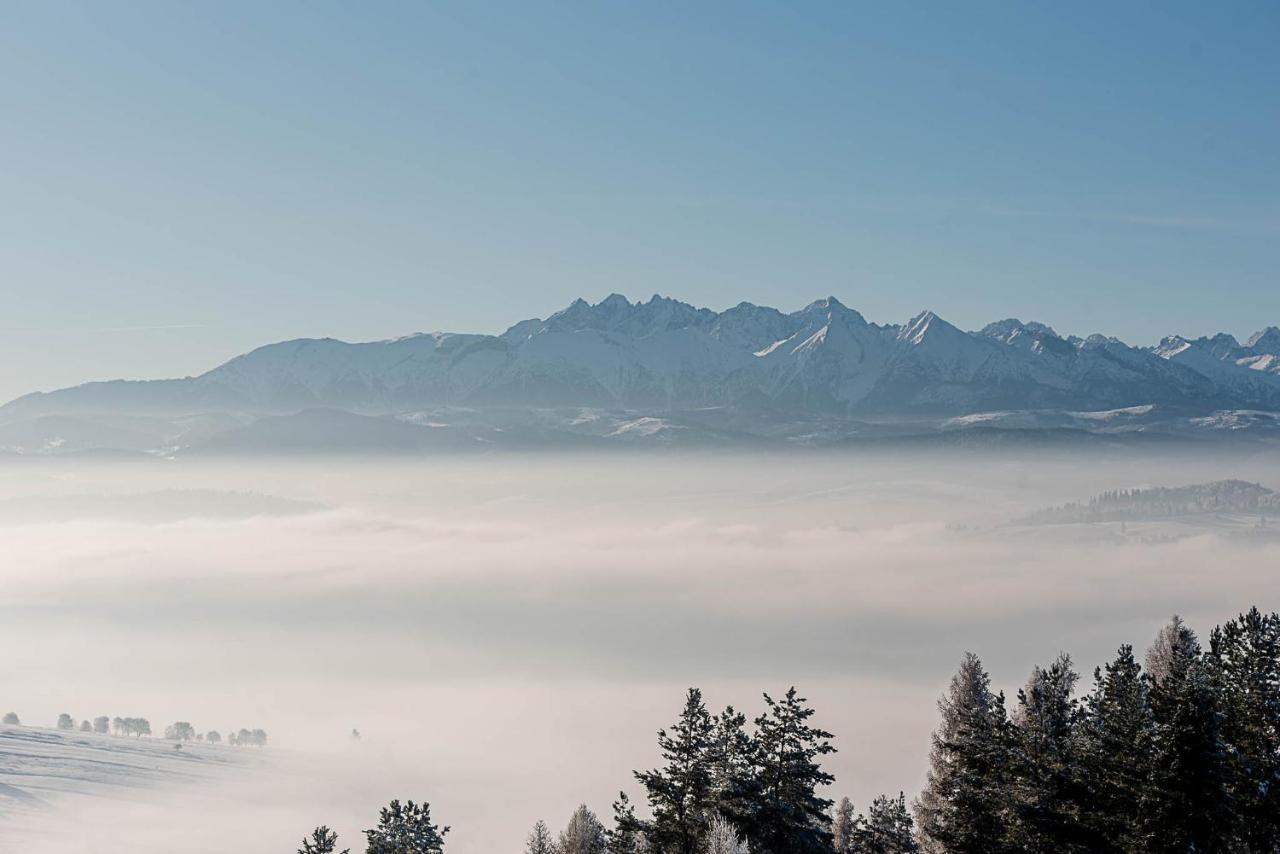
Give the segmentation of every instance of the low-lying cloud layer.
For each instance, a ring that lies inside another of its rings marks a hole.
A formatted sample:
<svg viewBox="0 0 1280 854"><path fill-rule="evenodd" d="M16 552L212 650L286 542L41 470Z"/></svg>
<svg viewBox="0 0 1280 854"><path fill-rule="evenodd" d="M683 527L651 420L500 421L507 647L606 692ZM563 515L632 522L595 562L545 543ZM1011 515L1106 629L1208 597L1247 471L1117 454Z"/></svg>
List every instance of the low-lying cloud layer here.
<svg viewBox="0 0 1280 854"><path fill-rule="evenodd" d="M935 698L965 649L977 651L1006 689L1064 648L1088 669L1125 641L1143 645L1173 610L1205 628L1250 604L1276 608L1277 545L1234 543L1213 533L1164 543L1088 544L1061 537L1016 536L998 525L1026 510L1112 488L1233 476L1280 483L1273 464L1256 460L1117 461L830 457L495 458L458 464L161 465L25 468L0 474L0 538L0 685L26 721L50 723L56 715L148 714L154 722L191 719L200 729L263 725L279 746L278 795L291 809L244 814L262 832L235 850L268 852L323 821L351 834L390 796L428 799L455 829L450 852L473 854L515 847L537 817L559 824L582 799L603 811L634 768L654 763L653 732L674 717L684 686L702 685L713 704L757 709L759 692L798 684L837 736L839 789L862 802L881 790L915 789L921 780ZM24 499L65 507L69 496L133 497L177 489L281 496L291 513L225 510L133 518L90 512L48 519L21 507ZM333 760L301 775L331 778L317 790L290 782L318 750ZM367 736L354 754L345 741L353 725Z"/></svg>

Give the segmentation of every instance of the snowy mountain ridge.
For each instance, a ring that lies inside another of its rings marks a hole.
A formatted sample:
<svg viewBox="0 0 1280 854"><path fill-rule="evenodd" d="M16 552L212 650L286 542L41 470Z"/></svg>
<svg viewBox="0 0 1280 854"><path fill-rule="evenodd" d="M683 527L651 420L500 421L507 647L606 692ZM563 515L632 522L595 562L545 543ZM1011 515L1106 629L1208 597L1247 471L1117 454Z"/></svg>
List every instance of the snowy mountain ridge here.
<svg viewBox="0 0 1280 854"><path fill-rule="evenodd" d="M651 417L715 407L836 418L957 418L983 412L1107 412L1147 405L1208 418L1221 411L1280 411L1280 328L1267 327L1242 344L1226 333L1195 340L1172 335L1149 349L1101 335L1061 337L1051 326L1009 318L967 333L927 310L901 324L877 325L831 296L789 313L744 302L719 313L658 295L639 303L615 293L595 304L580 299L548 317L523 320L497 335L434 332L361 344L327 338L284 341L257 348L198 376L171 380L94 383L21 397L0 408L0 424L40 417L112 413L168 417L227 412L255 418L323 407L378 417L442 407L582 407L634 411Z"/></svg>

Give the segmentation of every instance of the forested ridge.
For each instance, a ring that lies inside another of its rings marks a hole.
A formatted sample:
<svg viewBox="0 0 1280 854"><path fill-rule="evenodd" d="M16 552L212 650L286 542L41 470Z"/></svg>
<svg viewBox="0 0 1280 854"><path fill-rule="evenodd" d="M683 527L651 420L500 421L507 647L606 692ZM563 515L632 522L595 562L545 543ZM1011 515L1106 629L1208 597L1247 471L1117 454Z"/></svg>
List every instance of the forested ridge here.
<svg viewBox="0 0 1280 854"><path fill-rule="evenodd" d="M1253 609L1212 630L1207 645L1176 615L1158 634L1141 662L1126 643L1110 662L1094 670L1091 689L1078 695L1079 674L1067 653L1037 668L1011 699L994 688L978 656L967 652L938 705L940 720L932 738L926 787L910 802L904 793L876 797L860 814L847 797L836 803L826 795L838 784L821 762L834 751L831 734L812 723L815 712L793 687L779 699L764 694L762 712L751 721L733 707L711 714L699 689L690 688L676 722L658 733L659 767L633 772L645 809L621 791L608 821L581 805L558 834L539 820L524 843L524 854L983 854L1099 852L1105 854L1272 854L1280 850L1280 616ZM370 854L440 854L448 830L432 824L429 806L393 802L378 827L367 832ZM338 849L336 834L318 827L298 854L330 854Z"/></svg>
<svg viewBox="0 0 1280 854"><path fill-rule="evenodd" d="M1280 513L1280 494L1259 484L1238 480L1224 480L1208 483L1169 488L1164 487L1112 490L1095 496L1085 503L1070 503L1036 512L1021 520L1021 524L1053 524L1156 520L1215 513L1265 516Z"/></svg>

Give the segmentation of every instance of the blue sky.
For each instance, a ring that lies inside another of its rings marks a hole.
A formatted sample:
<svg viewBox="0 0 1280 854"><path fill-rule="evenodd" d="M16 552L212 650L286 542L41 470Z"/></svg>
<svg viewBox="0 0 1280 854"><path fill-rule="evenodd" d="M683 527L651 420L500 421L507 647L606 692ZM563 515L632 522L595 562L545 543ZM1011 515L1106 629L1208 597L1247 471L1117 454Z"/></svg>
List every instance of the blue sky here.
<svg viewBox="0 0 1280 854"><path fill-rule="evenodd" d="M493 331L585 296L666 294L719 309L745 299L791 309L831 293L878 322L897 322L927 307L967 329L1010 314L1080 334L1099 331L1147 344L1167 333L1247 332L1280 321L1280 12L1276 3L977 4L734 3L92 3L0 2L0 195L0 397L89 379L195 373L256 344L288 337L384 338L420 330Z"/></svg>

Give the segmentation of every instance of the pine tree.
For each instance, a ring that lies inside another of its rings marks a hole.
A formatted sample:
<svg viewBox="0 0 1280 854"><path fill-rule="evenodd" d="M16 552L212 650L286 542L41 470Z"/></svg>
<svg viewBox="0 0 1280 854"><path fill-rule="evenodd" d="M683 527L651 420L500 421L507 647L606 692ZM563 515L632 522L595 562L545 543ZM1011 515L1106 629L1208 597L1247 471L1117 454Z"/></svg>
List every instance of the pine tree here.
<svg viewBox="0 0 1280 854"><path fill-rule="evenodd" d="M1280 851L1280 614L1265 616L1254 608L1214 630L1210 643L1210 657L1224 712L1222 735L1230 756L1231 790L1238 811L1242 838L1251 853Z"/></svg>
<svg viewBox="0 0 1280 854"><path fill-rule="evenodd" d="M929 854L993 854L1010 851L1008 821L1009 812L1008 769L1010 762L1008 723L1002 695L991 694L989 677L975 654L967 653L946 694L938 702L942 720L933 736L927 785L915 804L919 846Z"/></svg>
<svg viewBox="0 0 1280 854"><path fill-rule="evenodd" d="M1161 631L1147 657L1151 678L1150 699L1155 724L1152 745L1151 778L1143 793L1142 812L1144 846L1150 852L1232 852L1235 821L1229 794L1226 750L1221 737L1222 714L1219 696L1207 666L1201 659L1201 648L1194 632L1176 617Z"/></svg>
<svg viewBox="0 0 1280 854"><path fill-rule="evenodd" d="M740 830L745 816L749 815L758 798L758 782L755 776L754 762L756 745L746 730L746 716L730 706L713 719L713 733L711 753L711 798L715 811Z"/></svg>
<svg viewBox="0 0 1280 854"><path fill-rule="evenodd" d="M889 798L883 795L879 796L872 802L867 815L860 820L856 835L855 847L849 849L860 854L915 854L920 850L915 840L913 822L906 803L905 795L901 791L897 798Z"/></svg>
<svg viewBox="0 0 1280 854"><path fill-rule="evenodd" d="M792 686L780 702L764 694L767 711L756 719L755 779L758 788L755 805L739 824L753 850L791 854L827 854L833 845L827 814L832 802L816 794L817 787L832 783L835 779L821 768L819 758L836 751L829 741L832 733L810 726L808 722L814 712Z"/></svg>
<svg viewBox="0 0 1280 854"><path fill-rule="evenodd" d="M1154 728L1146 681L1129 645L1120 646L1116 659L1103 669L1095 669L1095 687L1082 705L1076 778L1089 796L1081 813L1081 823L1088 836L1089 850L1105 854L1125 854L1140 850L1140 819L1139 804L1150 777L1150 757Z"/></svg>
<svg viewBox="0 0 1280 854"><path fill-rule="evenodd" d="M1013 805L1011 840L1018 850L1030 854L1045 854L1088 850L1088 840L1078 814L1087 798L1081 790L1076 770L1076 749L1075 728L1078 707L1072 695L1078 678L1069 656L1063 652L1048 668L1035 667L1026 687L1019 691L1013 730L1015 751L1011 765Z"/></svg>
<svg viewBox="0 0 1280 854"><path fill-rule="evenodd" d="M302 847L298 849L297 854L335 854L338 836L326 826L319 826L313 832L311 837L303 840ZM344 849L340 854L350 854L350 849Z"/></svg>
<svg viewBox="0 0 1280 854"><path fill-rule="evenodd" d="M547 826L544 821L537 821L526 842L525 854L556 854L556 848L555 843Z"/></svg>
<svg viewBox="0 0 1280 854"><path fill-rule="evenodd" d="M556 854L607 854L608 847L605 829L595 814L584 805L580 805L574 813L564 831L561 832L556 849Z"/></svg>
<svg viewBox="0 0 1280 854"><path fill-rule="evenodd" d="M853 805L849 798L843 797L838 803L831 823L833 838L833 851L837 854L854 854L858 852L856 834L859 827Z"/></svg>
<svg viewBox="0 0 1280 854"><path fill-rule="evenodd" d="M665 729L658 732L659 747L666 765L663 769L635 773L636 778L646 789L653 817L648 837L653 848L662 854L702 854L714 810L711 767L714 744L713 723L698 689L690 688L680 717L669 734Z"/></svg>
<svg viewBox="0 0 1280 854"><path fill-rule="evenodd" d="M614 828L606 832L610 854L636 854L641 850L646 824L636 817L634 806L625 792L620 792L618 798L612 805L614 820Z"/></svg>
<svg viewBox="0 0 1280 854"><path fill-rule="evenodd" d="M366 854L443 854L443 838L449 831L448 827L440 828L432 822L429 804L416 805L412 800L402 803L394 799L389 805L381 810L378 827L365 831L368 842Z"/></svg>

